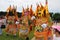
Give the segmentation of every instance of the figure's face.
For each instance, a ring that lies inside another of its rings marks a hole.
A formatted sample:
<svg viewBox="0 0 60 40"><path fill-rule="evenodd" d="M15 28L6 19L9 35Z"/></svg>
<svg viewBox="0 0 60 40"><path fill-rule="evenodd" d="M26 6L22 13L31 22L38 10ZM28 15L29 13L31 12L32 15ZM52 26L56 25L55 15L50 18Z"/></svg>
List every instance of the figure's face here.
<svg viewBox="0 0 60 40"><path fill-rule="evenodd" d="M14 20L16 18L13 16L8 16L8 20Z"/></svg>
<svg viewBox="0 0 60 40"><path fill-rule="evenodd" d="M8 16L8 20L11 20L11 16Z"/></svg>
<svg viewBox="0 0 60 40"><path fill-rule="evenodd" d="M36 19L36 25L41 25L42 21L41 23L41 19Z"/></svg>
<svg viewBox="0 0 60 40"><path fill-rule="evenodd" d="M28 10L25 10L24 15L27 16L28 16L29 12Z"/></svg>
<svg viewBox="0 0 60 40"><path fill-rule="evenodd" d="M41 31L46 29L48 24L46 23L42 23L41 24L40 19L38 19L36 24L37 28L36 26L37 30L36 28L37 31L41 32L43 32Z"/></svg>

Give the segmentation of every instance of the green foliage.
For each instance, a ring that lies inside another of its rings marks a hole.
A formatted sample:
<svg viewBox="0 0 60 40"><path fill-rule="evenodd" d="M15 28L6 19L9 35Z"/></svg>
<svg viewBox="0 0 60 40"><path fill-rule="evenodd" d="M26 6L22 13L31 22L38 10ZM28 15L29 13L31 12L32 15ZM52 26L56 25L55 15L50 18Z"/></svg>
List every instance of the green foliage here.
<svg viewBox="0 0 60 40"><path fill-rule="evenodd" d="M60 20L60 14L59 13L55 13L53 16L53 19L56 20Z"/></svg>

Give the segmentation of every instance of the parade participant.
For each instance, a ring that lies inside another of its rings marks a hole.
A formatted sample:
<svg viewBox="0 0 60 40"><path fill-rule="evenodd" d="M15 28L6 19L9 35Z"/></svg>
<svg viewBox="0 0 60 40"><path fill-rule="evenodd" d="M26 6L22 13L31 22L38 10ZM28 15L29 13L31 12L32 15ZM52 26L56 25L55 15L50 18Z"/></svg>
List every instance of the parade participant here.
<svg viewBox="0 0 60 40"><path fill-rule="evenodd" d="M22 14L23 16L22 16L20 21L22 22L20 23L19 36L26 39L26 40L29 39L28 34L29 34L29 31L30 29L29 29L29 24L28 23L29 8L27 8L26 10L24 10L24 12ZM24 15L23 14L24 14Z"/></svg>
<svg viewBox="0 0 60 40"><path fill-rule="evenodd" d="M7 10L9 11L6 16L7 18L7 25L6 29L7 35L12 34L15 36L16 36L17 28L16 22L18 19L16 9L13 5L13 7L12 9L10 5L10 9ZM11 9L13 10L10 10Z"/></svg>
<svg viewBox="0 0 60 40"><path fill-rule="evenodd" d="M36 19L36 25L34 33L35 39L36 40L52 40L53 35L52 34L51 25L52 27L52 22L50 16L48 12L48 8L47 7L46 9L47 5L46 3L46 7L42 6L41 2L40 4L41 6L38 5L37 7L36 14L37 18ZM47 0L46 1L47 3Z"/></svg>

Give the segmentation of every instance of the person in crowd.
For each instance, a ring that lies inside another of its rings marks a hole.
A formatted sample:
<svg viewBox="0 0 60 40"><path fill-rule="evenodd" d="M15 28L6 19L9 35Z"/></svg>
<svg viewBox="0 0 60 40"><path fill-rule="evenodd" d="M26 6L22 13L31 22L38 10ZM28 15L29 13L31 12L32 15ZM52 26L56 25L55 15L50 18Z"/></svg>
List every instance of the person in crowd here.
<svg viewBox="0 0 60 40"><path fill-rule="evenodd" d="M54 26L53 29L54 33L53 38L53 40L60 40L60 26Z"/></svg>
<svg viewBox="0 0 60 40"><path fill-rule="evenodd" d="M2 18L0 16L0 35L2 35L2 27L1 29L2 22Z"/></svg>

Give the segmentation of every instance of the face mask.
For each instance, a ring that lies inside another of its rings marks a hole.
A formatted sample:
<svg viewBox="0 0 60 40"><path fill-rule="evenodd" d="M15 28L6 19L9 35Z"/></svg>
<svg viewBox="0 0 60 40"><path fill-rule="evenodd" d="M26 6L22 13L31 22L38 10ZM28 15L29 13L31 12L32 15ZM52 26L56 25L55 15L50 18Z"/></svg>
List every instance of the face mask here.
<svg viewBox="0 0 60 40"><path fill-rule="evenodd" d="M43 29L44 27L44 30L47 26L47 24L42 24L43 25L41 25Z"/></svg>

